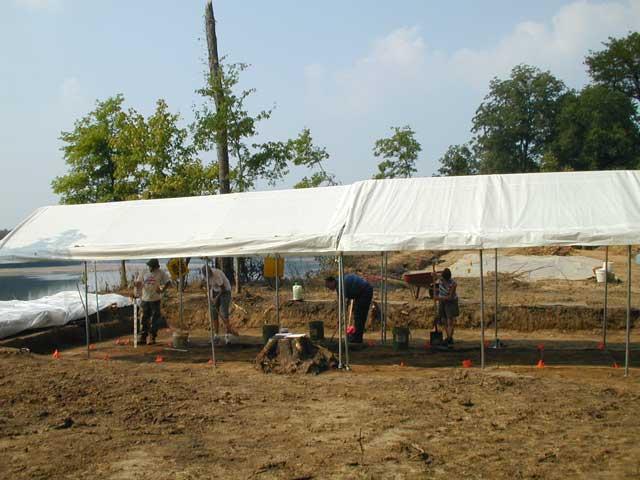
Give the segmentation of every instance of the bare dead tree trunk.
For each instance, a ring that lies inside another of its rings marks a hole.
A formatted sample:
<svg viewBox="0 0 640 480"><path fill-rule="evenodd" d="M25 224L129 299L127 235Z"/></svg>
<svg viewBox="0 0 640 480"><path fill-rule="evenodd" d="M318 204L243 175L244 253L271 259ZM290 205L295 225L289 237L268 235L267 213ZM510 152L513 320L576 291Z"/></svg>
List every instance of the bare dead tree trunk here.
<svg viewBox="0 0 640 480"><path fill-rule="evenodd" d="M214 100L217 110L223 102L222 77L219 60L217 39L215 25L215 19L213 9L212 0L207 0L205 11L205 22L208 50L210 78L214 92ZM229 166L228 137L226 129L217 134L216 142L219 172L219 193L223 194L230 193Z"/></svg>
<svg viewBox="0 0 640 480"><path fill-rule="evenodd" d="M125 260L121 260L120 273L120 288L122 289L126 289L128 285L127 278L126 269L126 265Z"/></svg>
<svg viewBox="0 0 640 480"><path fill-rule="evenodd" d="M222 73L219 60L214 11L213 10L212 0L207 0L205 10L205 24L207 40L210 78L214 92L214 100L217 110L223 104ZM228 136L226 128L223 127L222 131L217 132L216 137L216 145L219 174L219 194L225 194L230 193L229 162ZM232 278L234 267L233 269L232 259L226 258L222 262L222 269L228 278Z"/></svg>

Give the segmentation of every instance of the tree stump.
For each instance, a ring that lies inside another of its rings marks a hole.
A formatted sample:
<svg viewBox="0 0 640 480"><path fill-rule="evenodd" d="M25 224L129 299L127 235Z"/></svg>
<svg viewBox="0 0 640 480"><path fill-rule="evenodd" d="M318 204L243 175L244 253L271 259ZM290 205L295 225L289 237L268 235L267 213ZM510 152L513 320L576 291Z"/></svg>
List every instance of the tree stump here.
<svg viewBox="0 0 640 480"><path fill-rule="evenodd" d="M296 373L309 374L307 373L317 374L332 368L337 368L338 363L333 353L326 348L313 344L307 336L280 338L271 338L255 359L256 367L266 373L278 373L283 374Z"/></svg>

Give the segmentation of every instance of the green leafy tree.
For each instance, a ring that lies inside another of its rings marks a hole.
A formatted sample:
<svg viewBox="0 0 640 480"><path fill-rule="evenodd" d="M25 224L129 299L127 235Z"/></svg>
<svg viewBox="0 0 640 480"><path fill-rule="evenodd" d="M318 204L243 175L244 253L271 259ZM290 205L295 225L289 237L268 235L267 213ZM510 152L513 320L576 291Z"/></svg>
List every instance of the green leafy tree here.
<svg viewBox="0 0 640 480"><path fill-rule="evenodd" d="M548 72L544 72L532 66L520 65L513 69L509 78L505 80L494 78L490 84L490 91L477 110L473 120L472 131L475 135L480 171L486 173L534 172L539 170L545 147L553 138L555 131L555 121L566 89L565 84Z"/></svg>
<svg viewBox="0 0 640 480"><path fill-rule="evenodd" d="M605 49L597 52L590 51L585 60L590 76L598 84L607 86L622 93L640 102L640 32L631 32L628 36L618 39L609 37L608 42L603 43Z"/></svg>
<svg viewBox="0 0 640 480"><path fill-rule="evenodd" d="M417 172L416 163L419 153L422 149L420 144L415 138L415 133L409 125L402 127L392 127L393 135L387 138L380 139L376 141L373 149L374 156L383 158L383 161L378 164L378 172L374 176L375 179L393 178L402 177L406 178L410 177Z"/></svg>
<svg viewBox="0 0 640 480"><path fill-rule="evenodd" d="M334 175L326 171L322 163L329 159L329 155L324 147L320 147L315 145L309 129L305 128L296 139L289 140L287 144L290 154L292 163L297 166L302 166L315 171L309 176L304 176L299 182L294 185L294 188L306 188L323 186L338 185Z"/></svg>
<svg viewBox="0 0 640 480"><path fill-rule="evenodd" d="M196 147L201 150L211 151L219 142L226 141L235 164L229 168L233 191L244 191L252 189L259 178L265 179L269 184L273 185L288 173L286 151L286 145L279 142L250 143L258 134L257 126L262 121L271 118L272 110L263 110L254 115L250 115L245 106L246 101L255 91L254 88L237 91L241 73L249 67L245 64L237 63L235 64L222 64L221 82L217 84L209 81L205 87L196 91L205 99L205 103L195 113L195 120L192 127ZM217 109L214 100L217 95L218 101ZM218 89L222 90L220 95Z"/></svg>
<svg viewBox="0 0 640 480"><path fill-rule="evenodd" d="M223 75L219 86L210 82L197 92L207 100L195 113L195 120L192 126L195 144L198 149L208 151L214 149L217 143L226 140L234 163L230 168L231 190L239 192L254 189L257 181L262 180L273 186L289 174L291 165L302 166L318 171L313 173L310 178L306 177L295 186L318 186L324 184L335 184L335 177L324 170L322 162L329 156L324 148L315 146L309 129L304 129L297 138L286 141L273 141L259 142L253 141L258 135L258 124L271 118L272 110L262 110L255 114L250 114L245 106L247 99L254 93L255 89L238 90L241 73L249 67L245 63L222 65ZM216 109L214 99L218 93L217 89L222 89L222 94L218 96L218 106Z"/></svg>
<svg viewBox="0 0 640 480"><path fill-rule="evenodd" d="M630 168L640 168L640 132L638 128L638 117L632 100L623 93L611 89L605 86L592 85L586 87L579 93L572 92L565 97L557 122L557 136L548 148L543 161L543 170L549 171L564 170L596 170Z"/></svg>
<svg viewBox="0 0 640 480"><path fill-rule="evenodd" d="M205 168L195 156L195 148L189 143L188 130L179 126L180 116L170 112L165 101L161 99L157 103L155 112L146 119L134 110L129 110L122 123L120 134L114 141L118 152L116 156L117 176L121 181L128 198L160 198L198 195L215 192L218 182L211 176L215 173L212 167Z"/></svg>
<svg viewBox="0 0 640 480"><path fill-rule="evenodd" d="M440 167L437 173L441 176L451 176L474 175L478 173L478 165L471 146L467 143L462 145L451 145L440 160Z"/></svg>
<svg viewBox="0 0 640 480"><path fill-rule="evenodd" d="M116 173L117 168L115 158L117 154L115 140L120 133L125 114L122 108L124 97L119 94L104 101L98 101L94 110L84 117L75 122L73 131L62 132L60 138L64 144L62 149L69 172L54 179L52 183L53 192L61 196L61 202L67 204L105 202L126 199L126 191L120 183Z"/></svg>

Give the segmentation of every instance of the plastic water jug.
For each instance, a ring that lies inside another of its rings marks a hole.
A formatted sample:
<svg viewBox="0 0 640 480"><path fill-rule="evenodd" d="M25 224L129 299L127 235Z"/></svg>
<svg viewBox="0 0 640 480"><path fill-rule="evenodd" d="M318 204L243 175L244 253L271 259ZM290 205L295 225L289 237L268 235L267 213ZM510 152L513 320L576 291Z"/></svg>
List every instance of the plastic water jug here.
<svg viewBox="0 0 640 480"><path fill-rule="evenodd" d="M303 287L297 283L293 285L293 300L296 301L301 301L303 298Z"/></svg>

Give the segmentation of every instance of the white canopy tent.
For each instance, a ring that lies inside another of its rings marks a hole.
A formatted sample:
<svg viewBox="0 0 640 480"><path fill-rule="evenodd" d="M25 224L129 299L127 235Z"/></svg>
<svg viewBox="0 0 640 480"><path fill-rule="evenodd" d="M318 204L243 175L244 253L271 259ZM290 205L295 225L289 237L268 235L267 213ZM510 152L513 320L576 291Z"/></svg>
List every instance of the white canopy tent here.
<svg viewBox="0 0 640 480"><path fill-rule="evenodd" d="M640 242L640 171L586 172L523 174L371 180L353 184L350 196L353 200L339 244L339 250L346 253L365 252L502 248L558 245L628 245Z"/></svg>
<svg viewBox="0 0 640 480"><path fill-rule="evenodd" d="M0 258L31 260L40 259L87 260L132 259L156 257L279 255L338 255L341 281L343 276L342 255L381 251L386 272L386 251L478 249L481 256L484 249L557 245L625 245L629 246L640 241L640 171L603 171L375 180L358 182L351 185L310 189L255 192L215 196L45 207L36 211L0 242ZM627 304L627 366L628 362L630 296L629 289ZM340 318L344 323L345 303L341 293ZM484 366L484 341L480 347Z"/></svg>
<svg viewBox="0 0 640 480"><path fill-rule="evenodd" d="M277 254L299 255L314 254L336 254L339 231L344 223L349 186L335 186L322 188L240 193L223 195L76 205L49 206L38 209L0 242L0 257L27 260L47 259L66 260L116 260L197 256L239 256Z"/></svg>

